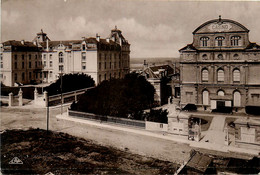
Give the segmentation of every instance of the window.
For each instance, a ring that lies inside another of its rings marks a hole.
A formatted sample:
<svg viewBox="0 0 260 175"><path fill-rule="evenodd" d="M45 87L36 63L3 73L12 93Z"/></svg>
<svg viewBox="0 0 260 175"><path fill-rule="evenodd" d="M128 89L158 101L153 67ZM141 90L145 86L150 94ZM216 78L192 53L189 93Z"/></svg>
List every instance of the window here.
<svg viewBox="0 0 260 175"><path fill-rule="evenodd" d="M84 61L82 64L82 69L85 70L86 68L86 63Z"/></svg>
<svg viewBox="0 0 260 175"><path fill-rule="evenodd" d="M163 128L163 124L160 124L160 128Z"/></svg>
<svg viewBox="0 0 260 175"><path fill-rule="evenodd" d="M1 64L0 68L3 68L3 62L0 63Z"/></svg>
<svg viewBox="0 0 260 175"><path fill-rule="evenodd" d="M86 53L84 51L82 54L82 61L86 61Z"/></svg>
<svg viewBox="0 0 260 175"><path fill-rule="evenodd" d="M223 55L222 54L218 54L218 56L217 56L219 60L223 60Z"/></svg>
<svg viewBox="0 0 260 175"><path fill-rule="evenodd" d="M99 54L99 59L103 58L102 57L102 54L100 52Z"/></svg>
<svg viewBox="0 0 260 175"><path fill-rule="evenodd" d="M16 61L14 65L15 69L17 69L17 63Z"/></svg>
<svg viewBox="0 0 260 175"><path fill-rule="evenodd" d="M84 43L82 46L82 50L85 51L86 49L86 45Z"/></svg>
<svg viewBox="0 0 260 175"><path fill-rule="evenodd" d="M111 79L111 72L109 75L109 79Z"/></svg>
<svg viewBox="0 0 260 175"><path fill-rule="evenodd" d="M121 73L119 71L119 75L118 78L121 78Z"/></svg>
<svg viewBox="0 0 260 175"><path fill-rule="evenodd" d="M42 78L42 72L40 72L40 78Z"/></svg>
<svg viewBox="0 0 260 175"><path fill-rule="evenodd" d="M104 69L106 69L106 63L105 61Z"/></svg>
<svg viewBox="0 0 260 175"><path fill-rule="evenodd" d="M32 73L30 72L29 72L29 77L30 81L32 77Z"/></svg>
<svg viewBox="0 0 260 175"><path fill-rule="evenodd" d="M29 60L31 60L31 54L29 54Z"/></svg>
<svg viewBox="0 0 260 175"><path fill-rule="evenodd" d="M50 71L49 76L51 79L52 77L52 71Z"/></svg>
<svg viewBox="0 0 260 175"><path fill-rule="evenodd" d="M236 60L240 59L239 58L239 55L238 54L234 54L233 58Z"/></svg>
<svg viewBox="0 0 260 175"><path fill-rule="evenodd" d="M225 94L223 90L219 90L217 93L218 96L225 96Z"/></svg>
<svg viewBox="0 0 260 175"><path fill-rule="evenodd" d="M236 82L240 82L240 71L237 69L236 68L233 72L233 81Z"/></svg>
<svg viewBox="0 0 260 175"><path fill-rule="evenodd" d="M25 73L23 71L22 76L22 81L26 80L25 79Z"/></svg>
<svg viewBox="0 0 260 175"><path fill-rule="evenodd" d="M23 61L22 63L22 69L24 69L24 65L25 65Z"/></svg>
<svg viewBox="0 0 260 175"><path fill-rule="evenodd" d="M220 69L217 71L217 81L220 82L224 82L224 70Z"/></svg>
<svg viewBox="0 0 260 175"><path fill-rule="evenodd" d="M17 73L15 73L14 76L14 80L17 81L18 77L17 78Z"/></svg>
<svg viewBox="0 0 260 175"><path fill-rule="evenodd" d="M52 60L52 54L50 54L50 58L48 59Z"/></svg>
<svg viewBox="0 0 260 175"><path fill-rule="evenodd" d="M37 55L35 55L35 59L37 59Z"/></svg>
<svg viewBox="0 0 260 175"><path fill-rule="evenodd" d="M202 82L207 82L208 80L208 70L207 69L203 69L202 72Z"/></svg>
<svg viewBox="0 0 260 175"><path fill-rule="evenodd" d="M203 54L202 57L203 60L207 60L208 59L207 54Z"/></svg>
<svg viewBox="0 0 260 175"><path fill-rule="evenodd" d="M215 46L223 46L223 42L225 38L221 36L217 37L215 39Z"/></svg>
<svg viewBox="0 0 260 175"><path fill-rule="evenodd" d="M43 55L44 59L45 61L46 59L46 54Z"/></svg>
<svg viewBox="0 0 260 175"><path fill-rule="evenodd" d="M37 61L35 61L35 66L37 69Z"/></svg>
<svg viewBox="0 0 260 175"><path fill-rule="evenodd" d="M202 93L202 101L203 105L209 105L209 92L206 90L205 89Z"/></svg>
<svg viewBox="0 0 260 175"><path fill-rule="evenodd" d="M238 46L241 44L239 42L241 38L240 36L232 36L231 39L231 46Z"/></svg>
<svg viewBox="0 0 260 175"><path fill-rule="evenodd" d="M24 55L22 55L22 60L24 60Z"/></svg>
<svg viewBox="0 0 260 175"><path fill-rule="evenodd" d="M240 92L236 91L235 91L233 95L233 98L234 106L237 107L241 106L241 96Z"/></svg>
<svg viewBox="0 0 260 175"><path fill-rule="evenodd" d="M116 73L114 73L114 78L116 78Z"/></svg>
<svg viewBox="0 0 260 175"><path fill-rule="evenodd" d="M110 70L112 67L112 63L110 61Z"/></svg>
<svg viewBox="0 0 260 175"><path fill-rule="evenodd" d="M44 67L48 66L46 65L46 61L44 61Z"/></svg>
<svg viewBox="0 0 260 175"><path fill-rule="evenodd" d="M116 62L114 62L114 68L116 68Z"/></svg>
<svg viewBox="0 0 260 175"><path fill-rule="evenodd" d="M99 69L101 69L101 62L99 62Z"/></svg>
<svg viewBox="0 0 260 175"><path fill-rule="evenodd" d="M59 71L62 72L63 70L63 65L59 65Z"/></svg>
<svg viewBox="0 0 260 175"><path fill-rule="evenodd" d="M106 73L104 76L104 80L106 80Z"/></svg>
<svg viewBox="0 0 260 175"><path fill-rule="evenodd" d="M14 58L16 62L17 60L17 55L14 55Z"/></svg>
<svg viewBox="0 0 260 175"><path fill-rule="evenodd" d="M50 67L52 67L52 61L50 61L49 64Z"/></svg>
<svg viewBox="0 0 260 175"><path fill-rule="evenodd" d="M208 46L208 42L209 38L207 37L201 37L200 39L202 48L203 47L207 47Z"/></svg>
<svg viewBox="0 0 260 175"><path fill-rule="evenodd" d="M31 68L31 62L29 62L29 68Z"/></svg>
<svg viewBox="0 0 260 175"><path fill-rule="evenodd" d="M59 63L63 63L63 53L61 51L59 54Z"/></svg>
<svg viewBox="0 0 260 175"><path fill-rule="evenodd" d="M35 76L37 80L38 78L38 73L36 71Z"/></svg>
<svg viewBox="0 0 260 175"><path fill-rule="evenodd" d="M99 82L101 82L101 75L99 75Z"/></svg>

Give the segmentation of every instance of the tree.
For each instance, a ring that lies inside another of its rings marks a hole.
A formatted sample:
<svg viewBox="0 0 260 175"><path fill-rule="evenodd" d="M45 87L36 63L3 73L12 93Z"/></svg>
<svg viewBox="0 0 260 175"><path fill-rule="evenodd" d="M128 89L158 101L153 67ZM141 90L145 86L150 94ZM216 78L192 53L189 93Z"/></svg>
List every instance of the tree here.
<svg viewBox="0 0 260 175"><path fill-rule="evenodd" d="M80 97L78 102L73 104L71 107L72 110L76 110L80 111L93 113L103 115L107 115L121 117L126 118L130 115L134 116L133 115L145 109L149 109L149 108L153 107L154 99L154 92L155 92L154 88L144 77L139 75L140 74L132 73L126 75L124 79L112 79L109 81L104 81L95 88L88 91Z"/></svg>
<svg viewBox="0 0 260 175"><path fill-rule="evenodd" d="M147 115L146 119L149 121L162 123L166 123L167 125L168 121L168 116L167 118L168 113L167 109L163 110L164 109L159 109L157 110L151 109L149 114L148 112Z"/></svg>
<svg viewBox="0 0 260 175"><path fill-rule="evenodd" d="M95 86L95 83L93 79L88 75L81 73L83 74L66 74L62 76L62 92L68 92L77 90L81 89ZM60 94L61 92L61 77L54 83L53 83L44 89L45 90L47 91L49 95L53 95Z"/></svg>

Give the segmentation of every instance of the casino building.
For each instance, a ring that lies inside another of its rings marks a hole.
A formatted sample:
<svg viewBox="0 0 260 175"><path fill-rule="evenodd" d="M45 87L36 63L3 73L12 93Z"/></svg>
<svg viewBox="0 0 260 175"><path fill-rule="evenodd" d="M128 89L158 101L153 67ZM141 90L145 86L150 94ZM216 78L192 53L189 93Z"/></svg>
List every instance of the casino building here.
<svg viewBox="0 0 260 175"><path fill-rule="evenodd" d="M99 36L87 38L84 37L78 40L62 40L54 41L50 40L46 33L42 31L38 33L34 39L30 42L22 40L23 41L17 41L13 40L7 41L1 44L0 56L1 60L1 68L0 79L6 86L13 86L17 83L25 84L34 83L39 83L43 82L50 83L58 79L60 73L66 74L71 73L83 73L92 77L97 85L104 80L108 80L112 78L122 78L125 74L129 73L130 65L130 45L123 35L121 31L115 27L107 38L104 39Z"/></svg>
<svg viewBox="0 0 260 175"><path fill-rule="evenodd" d="M211 20L204 23L194 30L193 35L193 43L186 46L179 50L181 62L180 61L181 77L181 105L183 106L188 103L195 104L200 110L211 110L223 107L232 107L234 112L244 112L246 106L255 108L260 107L260 46L249 41L249 30L241 24L235 21L227 19L221 19L221 15L218 19Z"/></svg>

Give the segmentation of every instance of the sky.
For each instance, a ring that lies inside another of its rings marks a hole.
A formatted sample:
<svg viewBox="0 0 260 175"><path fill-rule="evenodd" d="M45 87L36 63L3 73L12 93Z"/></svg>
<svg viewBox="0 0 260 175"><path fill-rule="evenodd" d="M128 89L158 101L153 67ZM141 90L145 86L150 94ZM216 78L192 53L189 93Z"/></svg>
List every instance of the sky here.
<svg viewBox="0 0 260 175"><path fill-rule="evenodd" d="M213 19L217 19L220 14L225 19L231 19L240 23L250 30L249 37L251 42L256 42L260 45L260 22L259 18L260 14L260 1L249 2L247 1L196 1L144 0L2 0L1 7L1 42L9 40L21 40L32 41L38 32L43 29L51 40L77 40L83 37L95 37L97 32L103 38L109 37L110 32L115 26L123 32L122 33L131 45L131 57L139 58L152 57L179 57L178 50L192 42L193 38L192 33L195 29L205 22Z"/></svg>

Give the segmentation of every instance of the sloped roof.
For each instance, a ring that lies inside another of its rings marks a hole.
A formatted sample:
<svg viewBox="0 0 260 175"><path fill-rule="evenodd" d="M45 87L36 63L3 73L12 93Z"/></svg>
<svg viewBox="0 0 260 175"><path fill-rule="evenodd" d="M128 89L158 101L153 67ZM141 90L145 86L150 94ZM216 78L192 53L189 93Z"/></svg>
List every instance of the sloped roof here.
<svg viewBox="0 0 260 175"><path fill-rule="evenodd" d="M149 68L154 72L156 72L160 70L158 69L163 69L167 71L168 73L168 75L175 73L174 72L173 68L171 66L167 65L162 65L158 66L154 66Z"/></svg>
<svg viewBox="0 0 260 175"><path fill-rule="evenodd" d="M37 49L37 46L32 43L34 42L24 41L24 45L21 41L10 40L5 42L4 41L3 46L12 46L27 47L36 47Z"/></svg>
<svg viewBox="0 0 260 175"><path fill-rule="evenodd" d="M203 173L206 172L206 171L208 167L212 161L212 158L208 156L201 154L197 152L196 153L190 160L187 164L186 166L194 169L198 170Z"/></svg>
<svg viewBox="0 0 260 175"><path fill-rule="evenodd" d="M260 50L260 46L258 44L254 43L250 43L246 48L246 50Z"/></svg>
<svg viewBox="0 0 260 175"><path fill-rule="evenodd" d="M188 44L188 45L179 50L179 52L184 51L197 51L197 49L192 45L194 44Z"/></svg>
<svg viewBox="0 0 260 175"><path fill-rule="evenodd" d="M240 27L246 31L246 32L250 32L249 31L246 27L239 23L235 21L228 19L223 19L219 18L221 19L216 19L208 21L204 23L197 28L193 31L193 35L195 33L202 28L207 25L211 23L219 22L224 23L222 22L227 22L232 23Z"/></svg>

